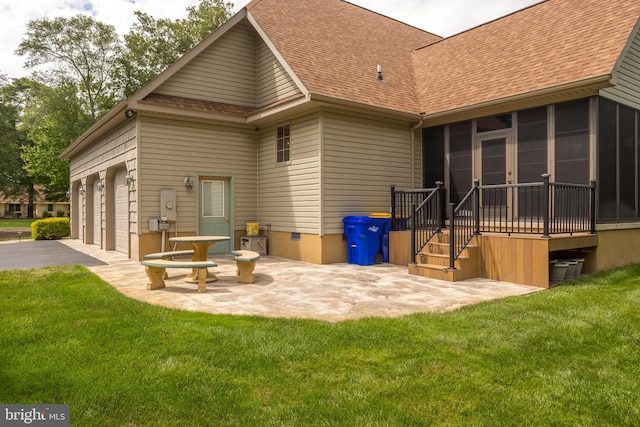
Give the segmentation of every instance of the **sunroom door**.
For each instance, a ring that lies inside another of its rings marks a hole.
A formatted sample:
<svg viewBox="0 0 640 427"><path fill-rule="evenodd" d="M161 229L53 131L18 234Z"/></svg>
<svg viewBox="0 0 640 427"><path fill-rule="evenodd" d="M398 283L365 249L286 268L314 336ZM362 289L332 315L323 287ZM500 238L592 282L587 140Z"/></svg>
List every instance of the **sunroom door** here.
<svg viewBox="0 0 640 427"><path fill-rule="evenodd" d="M510 184L514 183L515 169L515 164L510 132L501 132L488 135L483 135L479 137L479 162L478 162L480 182L481 186L488 186ZM494 217L499 216L503 218L511 217L513 205L513 201L512 192L499 188L484 189L481 196L481 205L484 210L485 217Z"/></svg>

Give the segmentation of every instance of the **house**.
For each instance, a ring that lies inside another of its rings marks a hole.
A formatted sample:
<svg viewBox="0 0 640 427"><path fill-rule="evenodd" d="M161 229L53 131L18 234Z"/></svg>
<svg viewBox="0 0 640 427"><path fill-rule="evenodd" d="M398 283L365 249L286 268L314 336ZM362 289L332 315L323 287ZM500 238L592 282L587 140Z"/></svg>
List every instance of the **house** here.
<svg viewBox="0 0 640 427"><path fill-rule="evenodd" d="M501 236L512 240L501 249L488 236L476 237L482 249L477 275L548 287L548 258L564 251L585 249L588 272L640 261L640 2L629 0L548 0L446 39L340 0L257 0L250 3L206 39L134 95L117 105L61 154L71 161L72 237L137 258L165 246L167 235L212 234L232 236L230 243L211 247L222 253L239 246L247 222L260 222L261 232L268 235L270 254L317 263L346 262L347 255L342 218L390 210L390 188L423 189L442 181L448 202L459 203L477 180L484 184L520 184L536 182L546 172L555 183L587 184L595 180L597 227L588 235L557 236L552 238ZM522 265L521 258L497 261L496 253L515 253L510 245L530 246L521 256L536 254L537 273L503 274L495 264ZM391 232L392 262L413 263L416 256L408 250L408 232ZM524 213L527 208L516 208L525 198L511 195L500 202L500 210Z"/></svg>
<svg viewBox="0 0 640 427"><path fill-rule="evenodd" d="M27 217L29 203L27 193L20 197L14 196L4 196L0 195L0 218L6 218ZM43 192L36 188L34 204L34 217L58 216L60 212L68 216L69 208L69 202L51 202L45 199Z"/></svg>

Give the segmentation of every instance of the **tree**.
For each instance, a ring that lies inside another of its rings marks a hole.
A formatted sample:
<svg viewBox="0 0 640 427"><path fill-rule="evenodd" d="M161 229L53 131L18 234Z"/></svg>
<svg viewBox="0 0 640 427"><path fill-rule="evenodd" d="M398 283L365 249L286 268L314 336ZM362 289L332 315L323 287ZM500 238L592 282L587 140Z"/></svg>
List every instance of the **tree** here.
<svg viewBox="0 0 640 427"><path fill-rule="evenodd" d="M113 26L100 23L91 17L79 14L71 18L57 17L53 19L44 18L28 21L26 34L16 51L18 55L27 56L25 66L32 67L48 64L50 68L47 80L53 87L62 81L65 85L72 81L76 86L82 106L95 121L103 113L109 110L115 103L119 95L110 83L110 77L113 73L121 53L122 44Z"/></svg>
<svg viewBox="0 0 640 427"><path fill-rule="evenodd" d="M30 144L27 134L20 128L21 118L21 92L19 83L9 81L6 77L0 75L0 192L6 197L14 197L22 198L27 195L28 200L21 200L28 202L29 208L27 216L33 217L33 205L35 193L35 187L32 179L24 168L24 162L20 155L24 147Z"/></svg>
<svg viewBox="0 0 640 427"><path fill-rule="evenodd" d="M132 29L125 37L125 50L121 58L121 65L116 71L114 77L127 97L132 94L178 59L182 55L199 43L229 18L232 12L232 3L226 3L221 0L201 0L198 6L187 8L188 14L187 18L173 21L168 19L156 19L139 11L135 12L137 20Z"/></svg>
<svg viewBox="0 0 640 427"><path fill-rule="evenodd" d="M68 160L59 158L59 154L87 128L93 123L92 117L83 110L74 82L59 82L57 87L53 88L33 82L30 101L24 105L23 127L31 141L29 145L23 147L22 154L25 169L34 180L38 184L44 188L47 199L53 201L65 199L69 184L69 167Z"/></svg>

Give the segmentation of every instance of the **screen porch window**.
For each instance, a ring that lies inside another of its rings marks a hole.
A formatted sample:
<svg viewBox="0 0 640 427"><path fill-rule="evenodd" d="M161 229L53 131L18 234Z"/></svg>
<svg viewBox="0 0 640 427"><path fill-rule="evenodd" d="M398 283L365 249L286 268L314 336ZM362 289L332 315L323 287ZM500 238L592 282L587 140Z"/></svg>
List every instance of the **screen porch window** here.
<svg viewBox="0 0 640 427"><path fill-rule="evenodd" d="M277 128L277 146L276 155L277 163L286 163L290 161L290 125L285 125Z"/></svg>
<svg viewBox="0 0 640 427"><path fill-rule="evenodd" d="M225 212L224 201L224 181L202 181L202 217L223 217Z"/></svg>

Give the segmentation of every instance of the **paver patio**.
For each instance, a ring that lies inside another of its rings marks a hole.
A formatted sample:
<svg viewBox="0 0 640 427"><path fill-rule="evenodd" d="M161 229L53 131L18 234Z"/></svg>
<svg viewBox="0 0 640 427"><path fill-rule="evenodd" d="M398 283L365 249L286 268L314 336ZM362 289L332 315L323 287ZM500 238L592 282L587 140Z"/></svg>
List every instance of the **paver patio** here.
<svg viewBox="0 0 640 427"><path fill-rule="evenodd" d="M409 275L406 267L384 264L365 266L346 264L318 265L271 256L262 257L257 263L255 271L256 283L239 285L236 281L236 268L232 255L218 255L210 256L219 266L213 270L219 281L207 284L207 293L198 293L196 285L185 283L184 278L190 269L171 269L164 289L146 291L148 279L140 262L127 259L125 255L112 251L107 252L94 245L86 245L78 240L65 239L60 241L72 248L103 261L108 265L87 267L123 294L139 300L168 307L217 314L250 315L287 318L309 318L332 322L369 317L395 317L420 312L447 312L463 306L508 296L525 295L542 289L534 287L484 279L479 279L453 283Z"/></svg>

